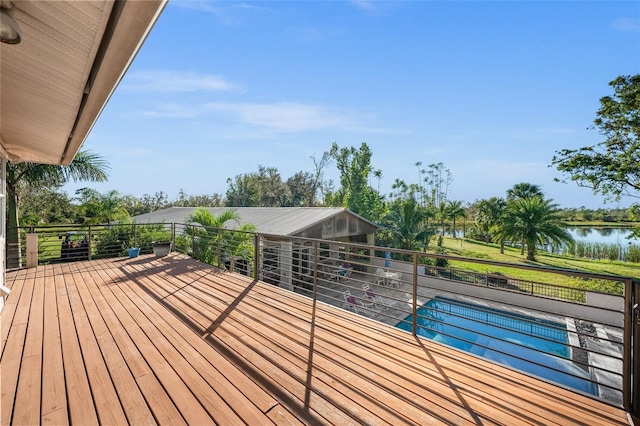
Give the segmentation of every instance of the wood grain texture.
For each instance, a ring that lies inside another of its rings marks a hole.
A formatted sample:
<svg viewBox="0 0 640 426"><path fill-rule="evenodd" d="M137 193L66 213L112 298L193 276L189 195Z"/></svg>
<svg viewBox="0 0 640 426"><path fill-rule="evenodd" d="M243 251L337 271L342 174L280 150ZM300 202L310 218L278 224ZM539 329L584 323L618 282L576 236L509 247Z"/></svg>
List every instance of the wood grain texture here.
<svg viewBox="0 0 640 426"><path fill-rule="evenodd" d="M2 377L2 424L46 423L105 424L336 424L382 424L395 425L454 424L628 425L625 411L478 358L327 305L244 276L223 271L178 254L160 258L149 256L77 262L8 273L12 291L1 315L3 351L0 366Z"/></svg>

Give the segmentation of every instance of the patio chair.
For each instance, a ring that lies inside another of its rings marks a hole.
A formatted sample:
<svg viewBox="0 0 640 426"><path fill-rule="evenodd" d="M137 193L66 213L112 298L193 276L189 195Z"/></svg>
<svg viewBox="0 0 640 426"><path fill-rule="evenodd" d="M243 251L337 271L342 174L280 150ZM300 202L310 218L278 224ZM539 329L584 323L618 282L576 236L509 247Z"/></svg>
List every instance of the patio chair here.
<svg viewBox="0 0 640 426"><path fill-rule="evenodd" d="M377 294L373 291L368 283L364 283L362 286L363 290L368 298L373 303L374 307L379 308L378 304L382 305L382 309L387 309L387 307L384 303L381 296Z"/></svg>
<svg viewBox="0 0 640 426"><path fill-rule="evenodd" d="M343 294L346 303L343 306L350 308L357 314L359 313L359 309L363 309L363 307L361 303L352 295L351 294L349 290L346 290Z"/></svg>
<svg viewBox="0 0 640 426"><path fill-rule="evenodd" d="M376 278L374 282L377 285L385 285L385 279L382 275L384 272L385 271L381 268L377 268L376 273Z"/></svg>
<svg viewBox="0 0 640 426"><path fill-rule="evenodd" d="M343 281L346 281L350 279L353 271L353 267L348 267L350 268L347 268L343 276L342 277Z"/></svg>
<svg viewBox="0 0 640 426"><path fill-rule="evenodd" d="M402 276L402 273L396 273L394 277L390 280L390 285L399 289L400 287L399 281Z"/></svg>
<svg viewBox="0 0 640 426"><path fill-rule="evenodd" d="M350 277L353 270L353 266L348 268L342 269L337 270L335 274L336 278L336 281L341 281L339 280L347 281Z"/></svg>

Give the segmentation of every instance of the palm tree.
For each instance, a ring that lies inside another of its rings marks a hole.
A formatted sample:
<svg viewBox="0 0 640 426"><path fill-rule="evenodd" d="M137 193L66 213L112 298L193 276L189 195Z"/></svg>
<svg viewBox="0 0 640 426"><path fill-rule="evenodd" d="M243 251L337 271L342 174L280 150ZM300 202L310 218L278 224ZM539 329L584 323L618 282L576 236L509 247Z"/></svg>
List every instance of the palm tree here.
<svg viewBox="0 0 640 426"><path fill-rule="evenodd" d="M253 252L250 232L257 231L253 224L244 224L238 227L237 232L227 231L220 231L228 221L233 221L239 224L240 217L230 210L226 210L216 217L207 208L197 208L186 220L191 223L199 223L203 228L195 228L187 227L184 232L195 239L194 258L213 265L215 260L219 267L222 260L218 257L229 258L231 271L235 270L235 259L239 257L250 260Z"/></svg>
<svg viewBox="0 0 640 426"><path fill-rule="evenodd" d="M390 232L394 247L409 250L427 249L429 238L434 234L433 230L424 228L424 223L427 219L429 215L428 211L419 207L419 206L414 198L410 198L398 203L394 203L383 221L385 229Z"/></svg>
<svg viewBox="0 0 640 426"><path fill-rule="evenodd" d="M544 198L541 188L537 185L531 183L523 182L521 183L515 184L512 188L507 190L507 202L517 199L522 198L530 198L535 196L539 196L542 198ZM524 255L525 242L520 240L521 246L521 255Z"/></svg>
<svg viewBox="0 0 640 426"><path fill-rule="evenodd" d="M382 179L383 175L383 173L381 169L377 169L373 171L373 175L377 180L377 190L379 194L380 192L380 183Z"/></svg>
<svg viewBox="0 0 640 426"><path fill-rule="evenodd" d="M449 201L446 207L446 214L448 218L452 220L452 234L453 238L456 238L456 219L459 217L466 218L466 212L462 206L462 201Z"/></svg>
<svg viewBox="0 0 640 426"><path fill-rule="evenodd" d="M45 164L25 163L15 164L7 161L6 168L7 214L7 268L20 267L20 246L18 229L19 223L18 219L20 194L34 187L60 187L70 181L86 181L101 182L107 180L107 171L109 167L106 161L100 156L87 151L80 151L75 157L71 164L67 166Z"/></svg>
<svg viewBox="0 0 640 426"><path fill-rule="evenodd" d="M505 200L499 197L490 197L492 198L480 200L476 206L477 210L476 217L476 221L485 238L485 242L489 243L492 239L491 230L496 226L506 207L506 203Z"/></svg>
<svg viewBox="0 0 640 426"><path fill-rule="evenodd" d="M536 196L544 197L542 191L539 185L534 184L530 183L523 182L521 183L515 184L512 188L507 190L507 201L509 201L518 198L530 198Z"/></svg>
<svg viewBox="0 0 640 426"><path fill-rule="evenodd" d="M435 210L435 216L436 218L439 222L441 226L441 235L444 235L445 233L446 220L448 219L447 205L445 202L441 202L437 207Z"/></svg>
<svg viewBox="0 0 640 426"><path fill-rule="evenodd" d="M535 261L536 245L551 242L558 244L572 242L573 238L566 230L560 219L558 205L552 203L552 200L545 200L540 196L518 198L509 202L506 211L503 230L504 236L518 237L527 247L527 260Z"/></svg>

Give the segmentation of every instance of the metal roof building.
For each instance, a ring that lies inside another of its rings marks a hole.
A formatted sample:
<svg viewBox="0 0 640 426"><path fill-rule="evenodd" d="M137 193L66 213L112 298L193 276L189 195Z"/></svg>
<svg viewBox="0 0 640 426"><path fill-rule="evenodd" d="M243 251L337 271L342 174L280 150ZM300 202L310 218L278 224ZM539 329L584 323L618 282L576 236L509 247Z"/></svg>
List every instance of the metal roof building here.
<svg viewBox="0 0 640 426"><path fill-rule="evenodd" d="M375 224L345 208L327 207L206 207L214 216L218 216L225 211L234 211L240 218L240 225L249 223L255 226L260 233L287 236L293 236L322 239L367 242L371 239L377 228ZM188 216L195 211L196 207L173 207L146 214L136 216L132 218L136 223L187 223ZM237 228L238 224L229 220L224 226L231 229Z"/></svg>

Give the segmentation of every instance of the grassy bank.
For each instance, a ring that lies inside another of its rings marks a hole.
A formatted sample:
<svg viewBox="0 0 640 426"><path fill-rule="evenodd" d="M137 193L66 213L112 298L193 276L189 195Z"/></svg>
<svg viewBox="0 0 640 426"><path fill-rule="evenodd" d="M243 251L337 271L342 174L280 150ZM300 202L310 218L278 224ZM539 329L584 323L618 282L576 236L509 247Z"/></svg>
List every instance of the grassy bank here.
<svg viewBox="0 0 640 426"><path fill-rule="evenodd" d="M537 262L526 261L526 255L522 255L519 248L504 247L504 255L500 253L499 245L483 243L478 241L466 239L445 237L442 244L448 255L504 262L516 265L540 266L576 270L598 274L605 274L636 278L640 279L640 264L601 260L592 260L551 254L544 252L538 252L536 256ZM505 267L499 267L460 261L450 261L450 267L484 273L493 273L498 272L513 278L529 281L548 283L593 290L603 291L609 293L621 293L621 286L612 282L591 280L587 281L562 275Z"/></svg>

